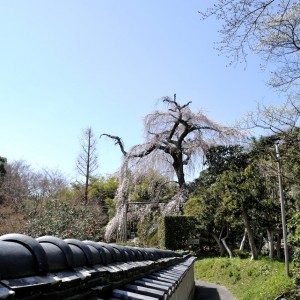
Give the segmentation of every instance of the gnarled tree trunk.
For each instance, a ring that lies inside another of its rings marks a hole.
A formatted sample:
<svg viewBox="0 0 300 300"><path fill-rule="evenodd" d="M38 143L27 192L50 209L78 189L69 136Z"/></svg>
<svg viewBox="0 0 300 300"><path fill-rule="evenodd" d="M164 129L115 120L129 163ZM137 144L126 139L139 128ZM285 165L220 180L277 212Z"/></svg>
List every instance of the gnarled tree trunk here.
<svg viewBox="0 0 300 300"><path fill-rule="evenodd" d="M246 240L247 234L247 229L245 228L244 234L241 242L239 250L244 250L244 248Z"/></svg>
<svg viewBox="0 0 300 300"><path fill-rule="evenodd" d="M226 248L225 248L223 243L222 242L221 238L223 234L224 227L222 227L221 231L218 237L215 232L213 232L211 233L213 238L214 238L218 245L220 253L220 256L223 257L225 256Z"/></svg>
<svg viewBox="0 0 300 300"><path fill-rule="evenodd" d="M227 251L230 258L232 258L232 256L233 256L231 251L226 242L226 238L227 239L229 234L228 227L227 225L227 229L226 236L221 239L222 242L224 246Z"/></svg>
<svg viewBox="0 0 300 300"><path fill-rule="evenodd" d="M249 243L252 255L251 258L252 259L256 260L258 257L258 253L257 249L255 245L254 238L253 230L252 229L249 221L249 217L248 212L244 204L243 203L241 207L242 209L242 213L244 224L247 230L248 234Z"/></svg>

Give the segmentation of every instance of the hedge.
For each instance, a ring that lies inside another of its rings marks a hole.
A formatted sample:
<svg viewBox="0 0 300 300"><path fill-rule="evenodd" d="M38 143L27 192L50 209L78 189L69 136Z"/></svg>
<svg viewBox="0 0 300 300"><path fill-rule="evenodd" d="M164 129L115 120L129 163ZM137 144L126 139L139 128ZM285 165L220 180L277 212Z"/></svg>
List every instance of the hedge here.
<svg viewBox="0 0 300 300"><path fill-rule="evenodd" d="M158 231L159 235L160 247L172 250L189 250L189 240L194 237L195 232L196 218L191 216L167 216L160 218L159 222Z"/></svg>

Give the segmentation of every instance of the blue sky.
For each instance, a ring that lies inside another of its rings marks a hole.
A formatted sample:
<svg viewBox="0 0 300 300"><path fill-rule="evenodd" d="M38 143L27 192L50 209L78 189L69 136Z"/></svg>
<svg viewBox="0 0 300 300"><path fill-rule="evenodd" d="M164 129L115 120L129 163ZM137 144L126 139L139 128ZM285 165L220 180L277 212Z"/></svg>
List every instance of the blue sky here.
<svg viewBox="0 0 300 300"><path fill-rule="evenodd" d="M228 60L214 49L214 44L218 39L218 24L216 20L200 21L198 12L214 2L190 0L139 1L95 0L81 1L75 0L27 1L0 1L0 104L1 110L0 127L1 143L0 154L10 161L22 159L37 169L45 167L59 170L72 177L76 176L75 163L80 150L80 138L83 130L91 125L96 137L103 132L121 136L127 148L143 141L143 116L155 110L157 101L162 97L177 94L177 99L181 104L191 101L193 110L202 110L214 121L230 126L249 111L254 111L258 102L278 103L279 99L265 84L269 74L259 68L259 58L250 57L246 69L244 64L234 67L226 67ZM120 166L121 156L118 149L107 138L98 141L99 162L101 175L112 173Z"/></svg>

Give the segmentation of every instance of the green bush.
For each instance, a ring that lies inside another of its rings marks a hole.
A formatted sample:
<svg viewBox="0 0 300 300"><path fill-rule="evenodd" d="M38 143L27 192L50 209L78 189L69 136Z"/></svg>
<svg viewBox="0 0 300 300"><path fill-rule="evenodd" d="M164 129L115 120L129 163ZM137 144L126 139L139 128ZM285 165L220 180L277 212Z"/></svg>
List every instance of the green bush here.
<svg viewBox="0 0 300 300"><path fill-rule="evenodd" d="M37 237L47 235L55 236L63 239L68 238L75 238L81 240L88 240L86 239L97 241L103 240L104 228L102 224L103 219L100 212L97 207L93 207L85 205L75 205L71 203L58 201L47 201L44 206L40 209L38 213L30 213L26 226L26 231L25 233L33 237Z"/></svg>
<svg viewBox="0 0 300 300"><path fill-rule="evenodd" d="M234 249L233 252L233 253L235 256L240 258L243 259L249 258L250 254L249 256L249 252L242 250L238 249Z"/></svg>
<svg viewBox="0 0 300 300"><path fill-rule="evenodd" d="M161 218L159 224L159 239L161 248L166 248L172 250L190 250L189 240L195 235L195 230L196 218L189 216L166 216Z"/></svg>
<svg viewBox="0 0 300 300"><path fill-rule="evenodd" d="M137 229L138 239L139 243L138 241L139 246L146 247L157 247L159 246L158 239L158 235L157 233L158 229L157 220L157 216L156 216L151 213L150 213L138 222Z"/></svg>

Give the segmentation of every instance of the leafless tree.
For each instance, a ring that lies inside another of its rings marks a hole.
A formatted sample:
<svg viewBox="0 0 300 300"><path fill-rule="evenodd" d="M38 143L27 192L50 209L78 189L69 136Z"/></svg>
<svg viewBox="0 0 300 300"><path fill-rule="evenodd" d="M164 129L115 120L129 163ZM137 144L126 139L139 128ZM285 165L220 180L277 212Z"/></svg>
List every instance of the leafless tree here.
<svg viewBox="0 0 300 300"><path fill-rule="evenodd" d="M18 161L14 161L6 164L5 168L6 170L6 174L3 181L1 192L2 197L6 203L13 206L17 209L19 208L24 200L29 198L30 196L34 194L34 186L33 184L35 175L29 164L22 160Z"/></svg>
<svg viewBox="0 0 300 300"><path fill-rule="evenodd" d="M258 104L256 110L247 114L242 120L240 124L241 128L249 129L253 129L257 128L261 129L268 135L272 135L280 137L281 140L289 144L294 144L296 146L295 142L300 140L296 138L295 132L299 131L300 109L300 99L298 95L294 96L290 96L285 102L280 105L276 106L272 105L266 106L262 104Z"/></svg>
<svg viewBox="0 0 300 300"><path fill-rule="evenodd" d="M84 203L87 204L88 202L88 194L90 182L91 177L92 177L98 168L98 164L97 147L96 149L97 144L97 140L95 137L91 127L89 127L83 131L81 142L81 151L78 157L76 165L78 172L84 179Z"/></svg>
<svg viewBox="0 0 300 300"><path fill-rule="evenodd" d="M65 175L59 170L55 169L44 168L34 174L36 179L34 183L35 193L40 196L39 197L43 198L47 198L46 199L50 197L55 198L59 198L59 195L67 189L68 185L67 179Z"/></svg>
<svg viewBox="0 0 300 300"><path fill-rule="evenodd" d="M116 145L119 145L124 157L119 188L116 199L116 217L108 224L106 237L109 239L115 230L124 226L123 220L126 215L127 191L125 190L128 186L128 176L125 175L129 168L133 172L156 167L167 174L174 174L180 189L167 206L165 210L166 214L182 212L182 207L188 196L186 185L185 172L192 168L212 145L229 142L233 138L241 137L241 133L234 129L220 125L212 121L201 112L195 113L191 111L189 106L191 102L181 105L176 101L176 94L173 99L166 97L162 98L162 103L167 106L167 110L153 112L144 118L145 143L133 146L127 153L124 147L123 141L120 137L107 134L103 134L114 140Z"/></svg>
<svg viewBox="0 0 300 300"><path fill-rule="evenodd" d="M212 16L223 22L220 31L221 39L217 44L217 49L226 54L230 57L231 63L246 60L247 56L249 52L262 55L264 64L270 61L275 63L276 67L273 71L269 84L274 87L283 90L290 90L299 85L300 74L299 61L300 39L300 0L218 0L209 8L205 11L199 12L203 20Z"/></svg>
<svg viewBox="0 0 300 300"><path fill-rule="evenodd" d="M4 201L4 205L12 206L17 211L21 208L25 200L30 200L34 207L36 207L40 204L41 200L46 200L51 197L53 198L58 197L60 193L66 189L68 185L66 177L58 170L42 169L38 171L34 171L29 164L22 160L7 163L5 164L6 173L3 179L3 183L0 190L0 196Z"/></svg>

